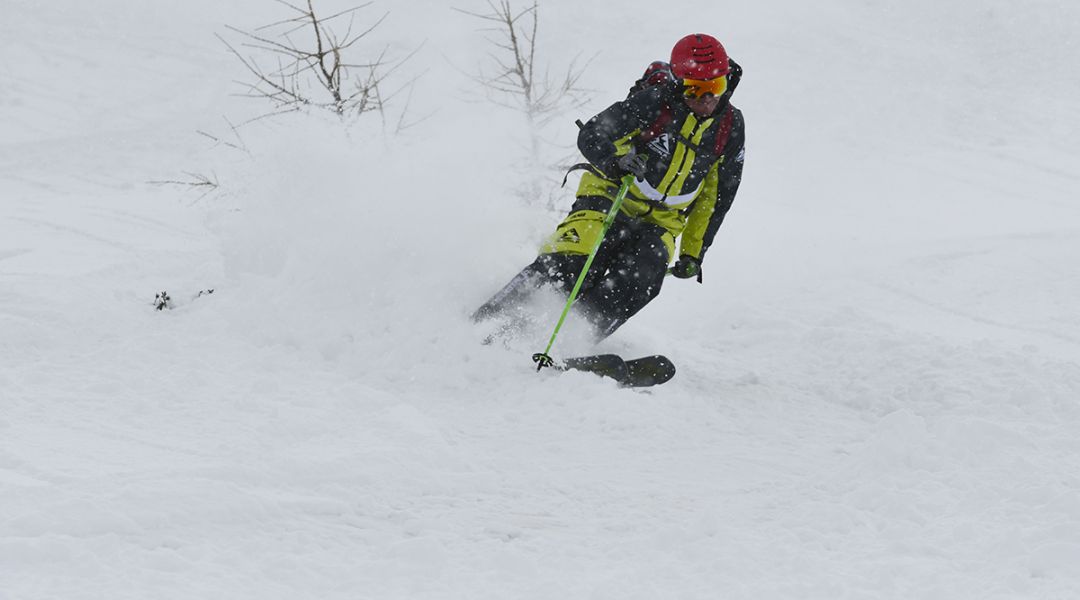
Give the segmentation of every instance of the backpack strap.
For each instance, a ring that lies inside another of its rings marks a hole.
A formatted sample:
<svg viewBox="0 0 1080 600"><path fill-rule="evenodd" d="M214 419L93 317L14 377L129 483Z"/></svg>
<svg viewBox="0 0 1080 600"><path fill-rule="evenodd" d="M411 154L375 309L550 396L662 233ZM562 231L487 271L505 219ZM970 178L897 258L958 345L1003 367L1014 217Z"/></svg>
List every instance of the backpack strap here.
<svg viewBox="0 0 1080 600"><path fill-rule="evenodd" d="M662 61L654 61L646 69L641 78L637 80L630 90L628 97L646 88L661 85L670 84L676 80L669 63ZM673 120L673 113L670 104L664 104L659 115L650 126L644 129L635 140L635 145L642 147L663 133L666 127Z"/></svg>
<svg viewBox="0 0 1080 600"><path fill-rule="evenodd" d="M664 104L660 113L650 126L643 130L635 139L635 144L642 147L661 135L672 121L674 117L674 112L669 104Z"/></svg>
<svg viewBox="0 0 1080 600"><path fill-rule="evenodd" d="M734 111L729 103L721 119L717 133L714 151L714 155L721 158L730 136L734 121Z"/></svg>
<svg viewBox="0 0 1080 600"><path fill-rule="evenodd" d="M642 77L638 79L630 89L627 98L640 90L659 84L674 81L675 77L671 70L670 64L664 61L653 61L646 69Z"/></svg>
<svg viewBox="0 0 1080 600"><path fill-rule="evenodd" d="M606 179L607 177L593 165L587 162L583 162L572 165L564 174L564 178L560 187L565 187L569 176L572 172L580 170L585 170L590 172L599 177Z"/></svg>

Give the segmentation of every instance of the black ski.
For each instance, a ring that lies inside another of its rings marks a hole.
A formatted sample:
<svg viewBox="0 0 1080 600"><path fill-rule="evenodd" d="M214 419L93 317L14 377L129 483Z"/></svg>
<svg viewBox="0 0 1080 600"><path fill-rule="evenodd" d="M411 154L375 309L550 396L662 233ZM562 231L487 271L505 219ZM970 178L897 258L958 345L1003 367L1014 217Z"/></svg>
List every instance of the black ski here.
<svg viewBox="0 0 1080 600"><path fill-rule="evenodd" d="M551 366L563 371L570 370L583 371L614 379L623 387L645 387L663 384L672 378L676 371L674 364L663 355L654 355L630 360L626 360L615 354L595 355L570 358Z"/></svg>

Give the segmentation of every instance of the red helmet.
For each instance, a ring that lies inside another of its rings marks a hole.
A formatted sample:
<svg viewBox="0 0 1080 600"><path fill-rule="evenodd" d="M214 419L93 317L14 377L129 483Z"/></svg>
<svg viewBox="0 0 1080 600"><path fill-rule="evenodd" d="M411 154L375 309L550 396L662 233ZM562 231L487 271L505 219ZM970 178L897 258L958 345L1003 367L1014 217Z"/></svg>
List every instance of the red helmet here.
<svg viewBox="0 0 1080 600"><path fill-rule="evenodd" d="M672 71L678 79L709 80L728 75L730 69L728 57L722 44L714 37L701 33L689 35L679 40L672 50L670 63Z"/></svg>

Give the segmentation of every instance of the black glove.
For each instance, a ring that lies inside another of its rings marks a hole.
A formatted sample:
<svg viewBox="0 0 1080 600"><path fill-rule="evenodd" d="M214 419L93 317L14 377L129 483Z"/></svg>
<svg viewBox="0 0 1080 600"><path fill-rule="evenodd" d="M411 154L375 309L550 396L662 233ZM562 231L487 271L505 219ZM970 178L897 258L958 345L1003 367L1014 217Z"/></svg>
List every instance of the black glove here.
<svg viewBox="0 0 1080 600"><path fill-rule="evenodd" d="M696 277L698 282L702 283L702 269L700 260L688 255L681 255L671 268L670 271L673 276L682 279L692 278Z"/></svg>
<svg viewBox="0 0 1080 600"><path fill-rule="evenodd" d="M614 180L617 180L628 174L632 174L639 179L644 179L647 167L647 155L637 154L632 146L627 154L616 156L612 156L605 160L603 164L597 165L604 174Z"/></svg>

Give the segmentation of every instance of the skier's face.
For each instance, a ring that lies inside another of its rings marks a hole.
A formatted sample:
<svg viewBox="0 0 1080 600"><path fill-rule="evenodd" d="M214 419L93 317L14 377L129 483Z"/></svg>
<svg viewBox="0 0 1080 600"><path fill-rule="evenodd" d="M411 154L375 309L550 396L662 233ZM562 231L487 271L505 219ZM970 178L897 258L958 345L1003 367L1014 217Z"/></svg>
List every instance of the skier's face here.
<svg viewBox="0 0 1080 600"><path fill-rule="evenodd" d="M683 93L687 106L699 117L706 117L712 114L716 109L722 96L728 88L727 76L721 76L707 80L683 79Z"/></svg>
<svg viewBox="0 0 1080 600"><path fill-rule="evenodd" d="M706 117L711 115L716 109L720 102L720 96L706 95L698 98L690 97L683 98L687 105L696 116L701 117Z"/></svg>

